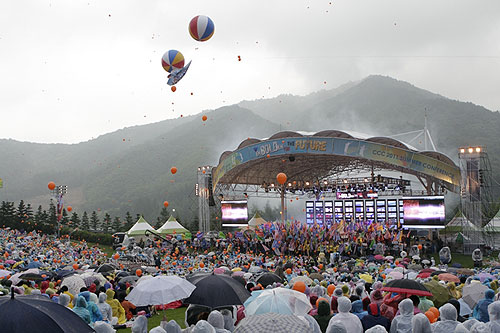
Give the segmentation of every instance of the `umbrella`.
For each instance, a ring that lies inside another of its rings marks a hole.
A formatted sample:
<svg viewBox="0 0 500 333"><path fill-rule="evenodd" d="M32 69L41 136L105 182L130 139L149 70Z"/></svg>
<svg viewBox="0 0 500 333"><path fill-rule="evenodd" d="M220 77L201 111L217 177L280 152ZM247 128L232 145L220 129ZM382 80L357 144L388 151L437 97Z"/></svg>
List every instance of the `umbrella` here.
<svg viewBox="0 0 500 333"><path fill-rule="evenodd" d="M150 275L144 275L142 276L136 281L136 285L138 285L138 284L148 280L154 277Z"/></svg>
<svg viewBox="0 0 500 333"><path fill-rule="evenodd" d="M189 297L196 287L188 281L177 276L156 276L145 281L135 287L129 294L126 299L136 306L161 305Z"/></svg>
<svg viewBox="0 0 500 333"><path fill-rule="evenodd" d="M13 285L17 285L21 280L20 277L22 274L33 273L38 274L40 273L39 269L28 269L28 270L24 272L20 272L13 275L9 280L11 280Z"/></svg>
<svg viewBox="0 0 500 333"><path fill-rule="evenodd" d="M309 278L315 280L316 278L319 282L320 281L324 280L324 276L318 273L311 273L309 276Z"/></svg>
<svg viewBox="0 0 500 333"><path fill-rule="evenodd" d="M411 295L426 296L432 296L432 294L425 286L418 282L414 280L406 279L396 279L398 280L393 280L387 283L381 290L386 291L399 293Z"/></svg>
<svg viewBox="0 0 500 333"><path fill-rule="evenodd" d="M124 276L126 277L122 277L119 281L119 283L129 283L133 285L135 285L139 278L138 276Z"/></svg>
<svg viewBox="0 0 500 333"><path fill-rule="evenodd" d="M183 302L190 304L204 305L209 307L214 308L232 305L241 305L251 295L248 291L241 283L226 275L217 275L211 274L198 279L195 283L196 288L192 294Z"/></svg>
<svg viewBox="0 0 500 333"><path fill-rule="evenodd" d="M439 274L438 277L440 280L450 282L454 282L459 283L460 281L460 279L456 276L452 274L446 273L441 273L443 274Z"/></svg>
<svg viewBox="0 0 500 333"><path fill-rule="evenodd" d="M2 270L4 269L0 270L0 278L3 278L7 276L11 275L11 272L7 270Z"/></svg>
<svg viewBox="0 0 500 333"><path fill-rule="evenodd" d="M474 275L474 271L470 269L465 268L461 268L457 270L457 273L462 275L466 275L469 276Z"/></svg>
<svg viewBox="0 0 500 333"><path fill-rule="evenodd" d="M101 273L91 272L86 272L80 275L80 276L84 281L87 287L91 285L96 280L98 280L100 285L104 285L107 281L107 280Z"/></svg>
<svg viewBox="0 0 500 333"><path fill-rule="evenodd" d="M245 312L246 316L256 315L268 313L292 314L295 315L306 315L312 308L312 307L306 295L300 292L294 290L282 288L277 288L273 289L269 289L262 292L250 302L245 304Z"/></svg>
<svg viewBox="0 0 500 333"><path fill-rule="evenodd" d="M482 272L475 276L478 277L480 280L482 284L485 280L489 279L493 280L496 278L493 275L485 272Z"/></svg>
<svg viewBox="0 0 500 333"><path fill-rule="evenodd" d="M403 273L396 271L392 271L388 274L388 278L397 279L403 279Z"/></svg>
<svg viewBox="0 0 500 333"><path fill-rule="evenodd" d="M41 262L37 261L32 261L25 267L29 269L34 268L39 268L43 266L43 264Z"/></svg>
<svg viewBox="0 0 500 333"><path fill-rule="evenodd" d="M446 303L451 297L451 296L447 288L438 282L439 281L432 280L431 281L424 284L425 287L432 293L432 297L430 298L433 302L435 306L439 308L440 307Z"/></svg>
<svg viewBox="0 0 500 333"><path fill-rule="evenodd" d="M5 263L11 265L16 263L16 261L11 259L7 260L6 259Z"/></svg>
<svg viewBox="0 0 500 333"><path fill-rule="evenodd" d="M22 280L26 280L39 281L45 280L44 279L40 274L32 273L26 273L22 274L18 277Z"/></svg>
<svg viewBox="0 0 500 333"><path fill-rule="evenodd" d="M107 273L114 272L116 268L109 264L103 264L97 268L96 272L101 273Z"/></svg>
<svg viewBox="0 0 500 333"><path fill-rule="evenodd" d="M485 292L488 288L480 283L476 282L474 282L470 284L463 287L462 292L462 297L464 301L468 304L471 309L473 309L480 299L484 298L484 296Z"/></svg>
<svg viewBox="0 0 500 333"><path fill-rule="evenodd" d="M308 332L309 328L308 324L297 316L272 313L266 313L268 314L256 315L247 317L242 320L235 329L234 333L265 333L269 332L278 333L297 333Z"/></svg>
<svg viewBox="0 0 500 333"><path fill-rule="evenodd" d="M431 274L431 276L434 276L442 274L447 273L446 271L436 270L437 271L433 271Z"/></svg>
<svg viewBox="0 0 500 333"><path fill-rule="evenodd" d="M373 279L371 275L369 274L360 274L359 277L361 279L368 283L372 283L373 281Z"/></svg>
<svg viewBox="0 0 500 333"><path fill-rule="evenodd" d="M384 256L379 254L378 254L374 256L374 259L377 260L384 260Z"/></svg>
<svg viewBox="0 0 500 333"><path fill-rule="evenodd" d="M265 270L261 267L257 266L251 266L248 271L249 272L255 274L257 274L262 272Z"/></svg>
<svg viewBox="0 0 500 333"><path fill-rule="evenodd" d="M425 279L426 278L430 277L431 273L427 272L423 272L425 273L420 273L416 276L419 278Z"/></svg>
<svg viewBox="0 0 500 333"><path fill-rule="evenodd" d="M11 297L4 297L0 298L0 322L2 327L2 331L13 333L35 332L50 333L75 333L94 332L94 330L88 325L75 313L69 309L54 302L43 296L32 295L28 296L17 296L15 299L13 292Z"/></svg>
<svg viewBox="0 0 500 333"><path fill-rule="evenodd" d="M68 276L76 274L76 272L72 270L59 270L61 271L57 272L57 276L56 274L57 279L62 279Z"/></svg>
<svg viewBox="0 0 500 333"><path fill-rule="evenodd" d="M268 286L269 285L271 285L276 282L277 283L282 283L283 281L279 276L273 273L265 273L259 277L256 282L262 284L262 285L264 288Z"/></svg>
<svg viewBox="0 0 500 333"><path fill-rule="evenodd" d="M74 275L64 278L64 279L60 287L64 286L68 286L68 290L71 294L76 295L80 292L80 289L86 287L84 280L78 275Z"/></svg>
<svg viewBox="0 0 500 333"><path fill-rule="evenodd" d="M309 277L305 276L297 276L291 279L290 283L292 285L295 283L300 281L305 283L306 285L310 286L312 283L313 282Z"/></svg>
<svg viewBox="0 0 500 333"><path fill-rule="evenodd" d="M120 271L116 273L116 278L122 278L127 276L131 276L132 274L126 271Z"/></svg>

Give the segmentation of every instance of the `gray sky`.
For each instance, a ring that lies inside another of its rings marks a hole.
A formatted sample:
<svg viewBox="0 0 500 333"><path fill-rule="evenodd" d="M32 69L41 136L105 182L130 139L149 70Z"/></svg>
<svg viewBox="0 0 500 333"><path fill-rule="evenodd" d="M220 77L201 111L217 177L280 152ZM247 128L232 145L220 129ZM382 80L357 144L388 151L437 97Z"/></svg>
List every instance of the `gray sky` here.
<svg viewBox="0 0 500 333"><path fill-rule="evenodd" d="M197 113L246 100L272 97L284 93L303 95L321 89L330 89L346 82L358 80L372 74L388 75L453 99L472 102L493 110L500 110L500 1L424 0L337 0L254 0L182 1L160 0L5 0L0 2L0 102L1 127L0 137L27 141L76 143L122 128ZM161 57L168 49L178 49L193 64L174 94L167 85L167 73L161 68ZM213 39L203 43L194 41L187 32L190 19L199 14L209 15L216 24Z"/></svg>

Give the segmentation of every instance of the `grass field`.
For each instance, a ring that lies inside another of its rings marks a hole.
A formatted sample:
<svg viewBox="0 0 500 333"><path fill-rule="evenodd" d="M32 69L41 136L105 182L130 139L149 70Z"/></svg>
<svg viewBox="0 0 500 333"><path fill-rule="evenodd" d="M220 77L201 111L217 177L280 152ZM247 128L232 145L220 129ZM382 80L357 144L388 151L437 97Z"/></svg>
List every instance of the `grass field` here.
<svg viewBox="0 0 500 333"><path fill-rule="evenodd" d="M182 327L180 328L185 328L184 319L185 321L185 312L188 307L183 307L175 309L169 309L159 313L159 314L152 317L148 319L148 331L155 327L159 326L164 313L167 317L167 321L174 320ZM129 327L125 329L120 329L116 332L123 333L127 333L132 331Z"/></svg>
<svg viewBox="0 0 500 333"><path fill-rule="evenodd" d="M113 250L112 246L108 245L104 245L100 244L98 246L101 250L105 252L108 257L110 257L114 254L114 250ZM95 243L87 242L88 246L91 247L98 245Z"/></svg>

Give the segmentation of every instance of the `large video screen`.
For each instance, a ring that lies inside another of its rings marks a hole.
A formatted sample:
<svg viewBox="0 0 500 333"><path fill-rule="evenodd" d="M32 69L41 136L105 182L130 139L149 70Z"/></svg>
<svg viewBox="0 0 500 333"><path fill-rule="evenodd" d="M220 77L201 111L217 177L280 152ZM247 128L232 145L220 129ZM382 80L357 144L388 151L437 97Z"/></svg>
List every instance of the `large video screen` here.
<svg viewBox="0 0 500 333"><path fill-rule="evenodd" d="M248 209L246 200L242 200L240 201L221 201L222 218L223 226L235 226L249 223L248 222Z"/></svg>
<svg viewBox="0 0 500 333"><path fill-rule="evenodd" d="M403 197L404 227L419 228L443 228L445 221L445 211L444 196L425 196L421 197Z"/></svg>

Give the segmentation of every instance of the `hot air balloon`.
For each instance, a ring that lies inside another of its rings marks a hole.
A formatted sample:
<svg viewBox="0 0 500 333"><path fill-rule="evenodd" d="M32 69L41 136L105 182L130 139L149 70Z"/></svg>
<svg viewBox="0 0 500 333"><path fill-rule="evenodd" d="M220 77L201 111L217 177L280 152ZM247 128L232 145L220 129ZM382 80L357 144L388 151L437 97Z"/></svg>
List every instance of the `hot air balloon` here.
<svg viewBox="0 0 500 333"><path fill-rule="evenodd" d="M189 31L192 38L196 40L201 42L209 40L213 36L215 28L213 21L209 17L202 15L198 15L191 20L189 24Z"/></svg>

